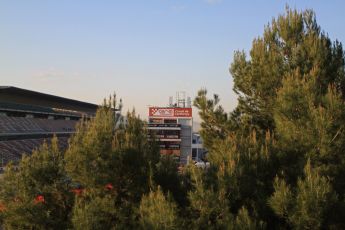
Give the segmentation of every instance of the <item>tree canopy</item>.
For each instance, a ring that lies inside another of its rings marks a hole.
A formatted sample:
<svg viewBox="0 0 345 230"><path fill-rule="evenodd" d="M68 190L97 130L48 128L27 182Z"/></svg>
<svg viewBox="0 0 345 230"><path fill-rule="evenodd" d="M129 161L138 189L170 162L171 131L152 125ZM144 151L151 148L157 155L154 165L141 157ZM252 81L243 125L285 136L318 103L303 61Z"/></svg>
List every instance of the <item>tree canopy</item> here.
<svg viewBox="0 0 345 230"><path fill-rule="evenodd" d="M342 214L344 199L344 147L344 110L345 88L344 53L341 42L333 42L317 23L314 12L310 10L300 12L287 8L285 14L281 15L266 26L262 37L255 38L248 54L244 51L235 51L234 60L230 67L230 72L234 80L234 90L238 95L238 106L228 115L219 104L219 97L207 98L207 90L201 90L194 102L203 121L201 134L208 149L213 172L205 176L205 180L213 182L213 188L226 187L230 202L228 207L233 214L238 213L243 206L248 210L247 214L257 223L266 223L268 228L322 228L328 226L343 228Z"/></svg>

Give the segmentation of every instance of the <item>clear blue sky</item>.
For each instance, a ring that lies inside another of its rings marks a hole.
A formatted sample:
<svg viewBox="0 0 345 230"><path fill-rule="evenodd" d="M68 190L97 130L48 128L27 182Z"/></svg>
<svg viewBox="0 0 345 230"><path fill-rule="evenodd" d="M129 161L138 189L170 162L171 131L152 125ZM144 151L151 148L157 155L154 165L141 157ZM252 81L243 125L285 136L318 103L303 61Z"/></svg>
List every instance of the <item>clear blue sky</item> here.
<svg viewBox="0 0 345 230"><path fill-rule="evenodd" d="M293 8L302 9L311 8L315 10L318 22L333 40L345 41L345 1L325 1L321 0L309 1L247 0L236 1L222 0L57 0L0 0L0 85L11 85L96 103L100 103L104 97L115 91L123 99L127 109L135 107L142 117L146 117L147 105L166 105L169 97L177 91L185 91L194 98L199 88L205 87L212 93L220 94L222 104L228 111L236 106L236 96L232 91L232 80L228 70L235 50L250 50L252 39L262 34L264 26L279 14L284 12L286 3Z"/></svg>

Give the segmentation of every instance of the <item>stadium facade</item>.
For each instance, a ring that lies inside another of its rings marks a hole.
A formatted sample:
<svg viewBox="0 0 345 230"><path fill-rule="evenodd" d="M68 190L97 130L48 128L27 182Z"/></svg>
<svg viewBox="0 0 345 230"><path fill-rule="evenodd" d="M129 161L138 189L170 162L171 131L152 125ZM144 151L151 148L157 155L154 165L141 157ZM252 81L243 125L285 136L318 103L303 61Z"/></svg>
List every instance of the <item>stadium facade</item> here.
<svg viewBox="0 0 345 230"><path fill-rule="evenodd" d="M16 162L21 159L23 154L29 154L36 149L45 141L49 144L54 134L58 138L60 148L65 149L68 143L68 139L75 131L75 127L78 121L83 118L88 119L94 116L97 109L98 105L71 99L9 86L0 86L0 173L4 167L10 160Z"/></svg>

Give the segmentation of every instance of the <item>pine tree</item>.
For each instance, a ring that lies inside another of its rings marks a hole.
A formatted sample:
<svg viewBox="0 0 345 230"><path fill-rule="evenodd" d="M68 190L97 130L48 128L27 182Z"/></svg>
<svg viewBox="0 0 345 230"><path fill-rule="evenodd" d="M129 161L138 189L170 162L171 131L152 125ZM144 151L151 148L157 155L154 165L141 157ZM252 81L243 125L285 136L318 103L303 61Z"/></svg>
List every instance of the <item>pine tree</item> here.
<svg viewBox="0 0 345 230"><path fill-rule="evenodd" d="M69 180L64 169L63 154L58 150L57 138L53 138L50 146L46 143L37 150L33 152L31 156L24 156L17 167L11 164L7 166L5 174L1 179L0 196L0 203L5 207L1 213L4 229L65 229L70 227L70 222L69 217L71 209L73 205L73 194L70 190L69 184Z"/></svg>
<svg viewBox="0 0 345 230"><path fill-rule="evenodd" d="M226 193L224 188L216 188L211 184L207 183L205 176L205 172L198 168L192 166L190 169L193 188L189 193L190 206L191 210L191 227L194 229L225 229L231 226L233 222L233 216L230 212L229 201Z"/></svg>
<svg viewBox="0 0 345 230"><path fill-rule="evenodd" d="M262 223L258 224L250 217L247 209L243 207L239 210L239 211L234 224L234 229L239 230L250 230L263 229L264 227L264 225Z"/></svg>
<svg viewBox="0 0 345 230"><path fill-rule="evenodd" d="M284 221L275 217L266 204L272 192L274 175L279 174L285 182L279 184L283 192L285 188L287 197L290 190L296 190L304 173L303 168L309 159L322 178L329 178L329 184L341 198L337 204L331 207L335 210L343 210L344 180L342 176L345 170L343 125L345 121L344 111L345 87L345 59L341 43L332 41L317 23L314 12L310 10L300 12L287 8L286 12L266 26L262 37L254 39L248 58L244 51L236 51L230 72L234 80L234 90L238 95L238 105L234 111L227 115L219 104L219 98L215 96L209 100L206 89L201 90L194 102L203 121L201 135L209 152L208 158L211 163L211 169L206 177L206 181L211 181L216 192L220 184L225 184L230 198L229 204L232 215L236 215L242 206L246 207L250 216L255 217L258 223L263 219L268 225L268 229L284 225ZM340 224L344 218L338 213L336 218L324 216L324 223L331 225L331 223Z"/></svg>
<svg viewBox="0 0 345 230"><path fill-rule="evenodd" d="M117 211L118 211L115 207L113 196L109 194L102 193L96 190L85 191L84 193L76 198L75 204L72 213L72 220L73 228L77 230L91 230L114 229L117 225L118 220L116 220Z"/></svg>
<svg viewBox="0 0 345 230"><path fill-rule="evenodd" d="M159 186L165 194L169 192L176 202L180 209L185 209L188 205L188 191L190 188L190 181L188 176L184 173L179 173L177 169L178 169L178 163L172 156L166 155L162 155L159 161L156 165L153 180L154 178L154 184Z"/></svg>
<svg viewBox="0 0 345 230"><path fill-rule="evenodd" d="M298 180L296 189L290 188L283 179L276 178L274 183L275 191L271 198L269 199L269 203L277 215L286 220L293 228L300 229L323 229L329 224L328 220L330 211L338 201L337 196L327 178L320 176L317 170L311 167L310 161L308 161L304 170L304 178L299 178Z"/></svg>
<svg viewBox="0 0 345 230"><path fill-rule="evenodd" d="M115 117L115 108L109 107L106 103L101 108L97 110L96 117L89 121L85 120L78 125L76 134L71 137L69 147L65 154L66 168L67 171L75 183L79 183L83 187L92 187L103 186L108 183L112 183L112 175L108 172L114 168L114 162L112 151L112 142L114 137Z"/></svg>
<svg viewBox="0 0 345 230"><path fill-rule="evenodd" d="M78 197L76 206L73 211L74 226L80 228L87 225L90 217L89 212L93 212L93 217L91 226L101 229L105 229L111 226L116 226L120 228L136 226L136 220L135 211L138 207L140 203L142 195L149 191L152 175L151 171L156 169L155 167L159 160L159 152L155 143L147 141L147 132L142 121L136 116L135 112L127 113L126 122L119 124L116 117L114 102L110 101L106 103L98 110L95 118L80 124L75 135L71 138L69 148L65 155L66 169L72 180L84 192ZM91 211L91 209L97 206L97 211ZM103 203L107 205L102 207Z"/></svg>
<svg viewBox="0 0 345 230"><path fill-rule="evenodd" d="M333 84L345 99L344 52L340 43L336 41L333 44L330 39L320 28L316 21L315 15L312 10L308 10L301 12L287 8L285 15L280 15L277 19L273 19L272 23L265 27L264 36L254 39L250 53L250 58L248 61L245 53L239 51L234 54L234 61L231 65L230 71L234 80L234 90L239 96L239 103L235 114L238 119L261 130L274 129L275 125L273 117L273 111L276 105L276 92L282 86L282 82L284 78L296 72L304 79L308 78L308 75L314 75L315 79L314 91L318 95L322 95L326 93L329 84Z"/></svg>
<svg viewBox="0 0 345 230"><path fill-rule="evenodd" d="M233 124L232 120L229 120L227 115L221 105L219 105L220 100L218 95L214 94L212 100L207 98L207 89L203 89L198 92L198 96L195 99L193 105L199 109L199 115L202 120L200 133L203 138L203 146L211 151L214 140L225 139L227 135L231 132Z"/></svg>
<svg viewBox="0 0 345 230"><path fill-rule="evenodd" d="M178 227L177 208L175 203L169 199L169 193L167 198L165 197L159 186L155 191L150 191L149 195L144 195L142 198L139 209L140 222L142 229L179 229Z"/></svg>

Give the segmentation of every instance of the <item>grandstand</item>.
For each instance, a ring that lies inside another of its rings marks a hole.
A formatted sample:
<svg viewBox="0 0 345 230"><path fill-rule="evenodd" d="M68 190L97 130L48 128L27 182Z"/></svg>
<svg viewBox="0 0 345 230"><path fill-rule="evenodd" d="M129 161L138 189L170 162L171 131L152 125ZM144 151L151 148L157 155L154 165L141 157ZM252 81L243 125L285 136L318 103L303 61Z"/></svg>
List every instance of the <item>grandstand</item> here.
<svg viewBox="0 0 345 230"><path fill-rule="evenodd" d="M49 144L55 134L58 138L60 148L64 149L67 148L69 136L75 132L75 127L78 121L82 118L88 119L94 116L98 106L94 104L79 101L47 94L9 86L0 86L0 174L4 166L10 161L16 162L21 159L23 154L29 154L36 149L45 141Z"/></svg>

